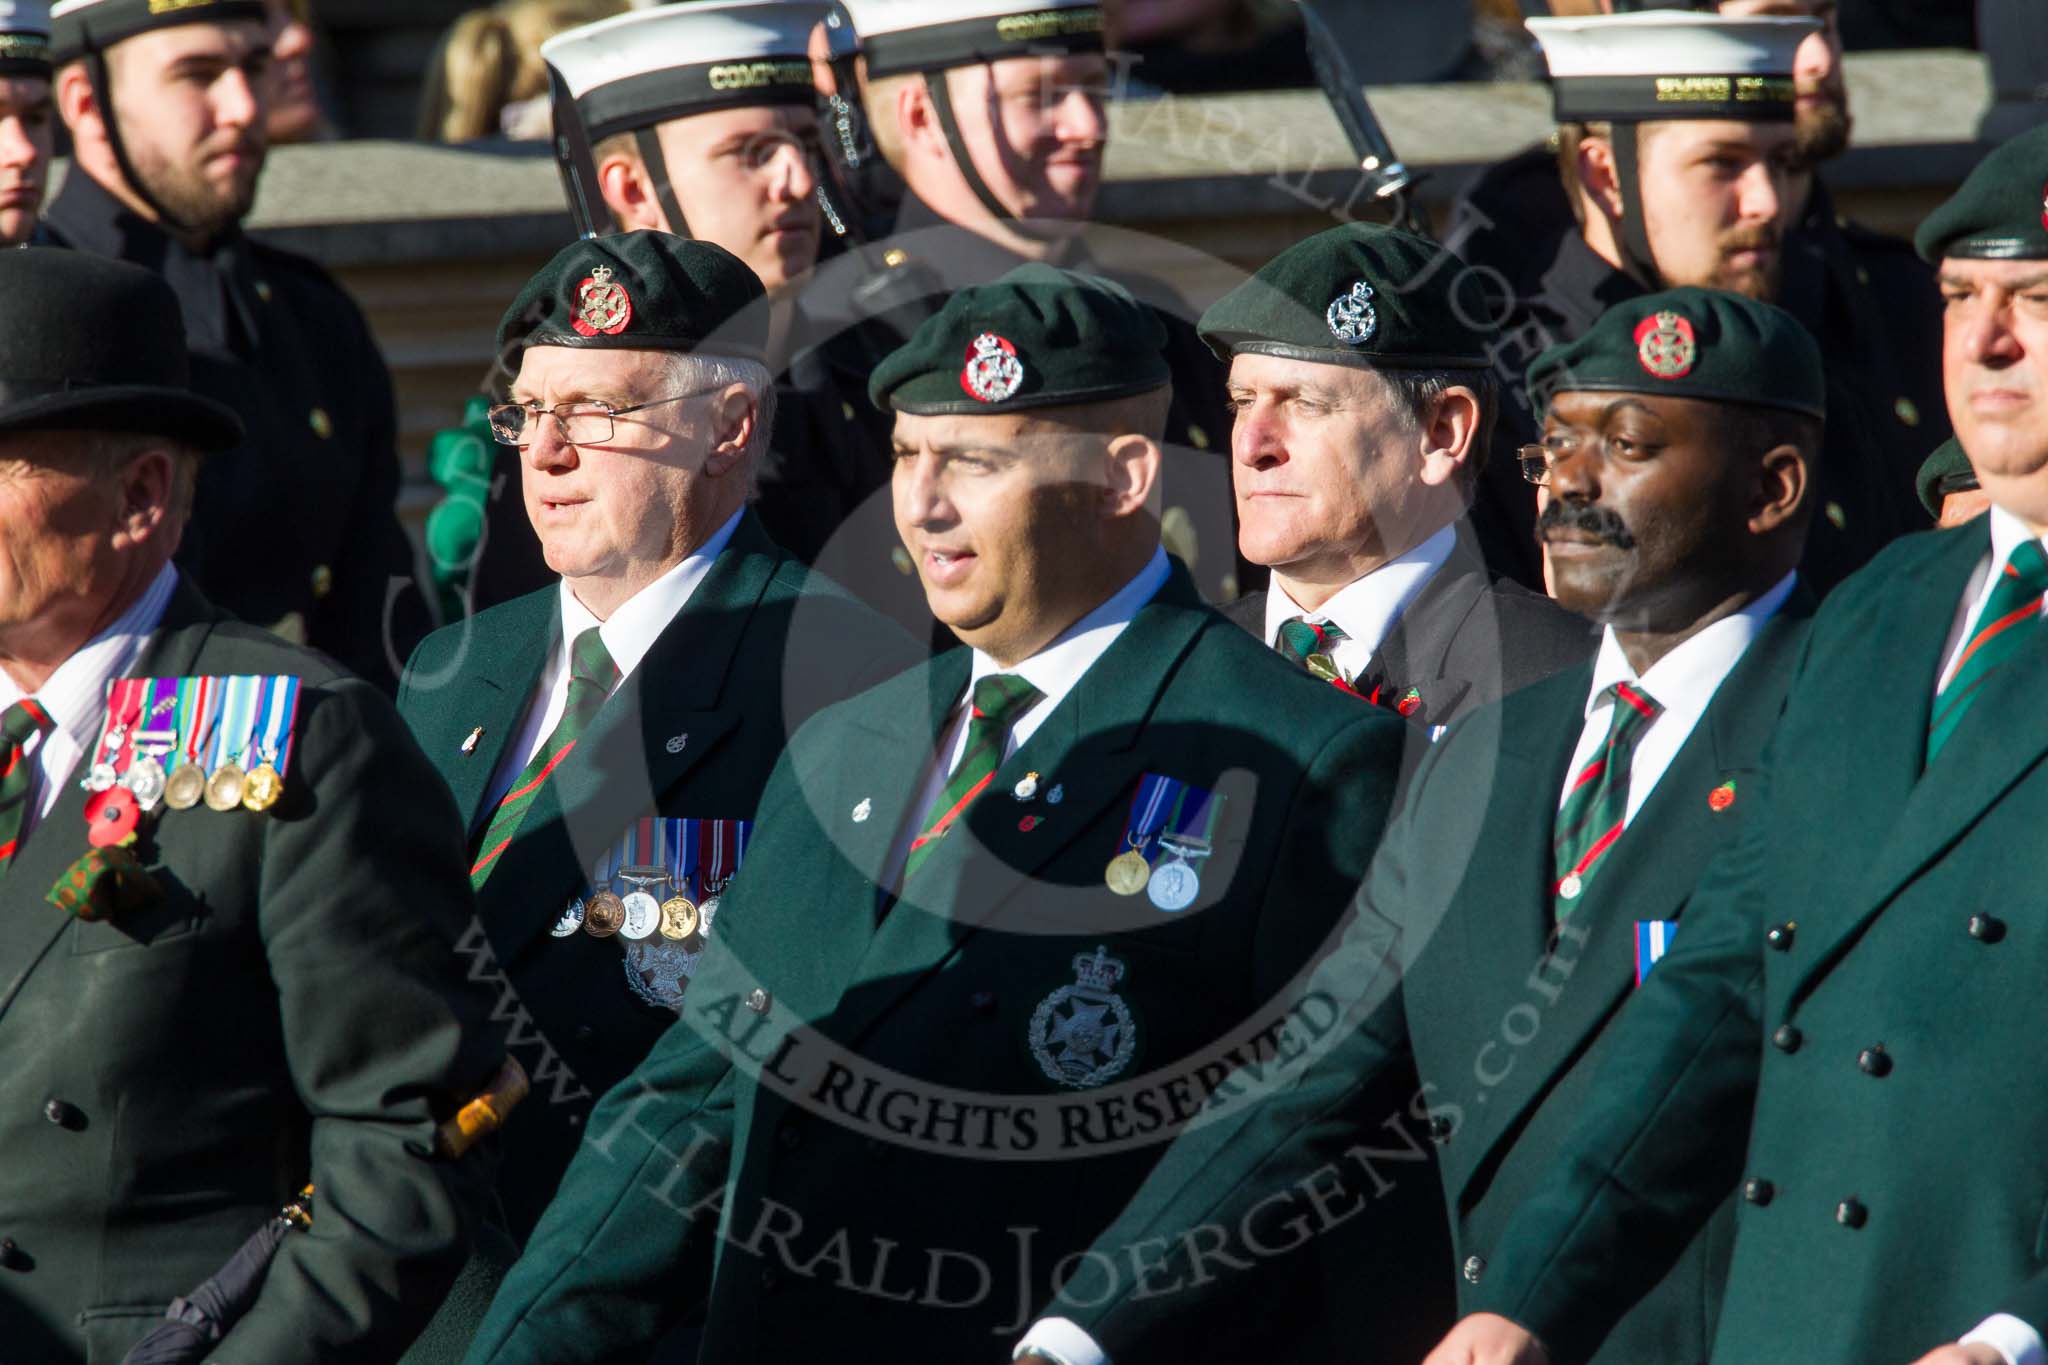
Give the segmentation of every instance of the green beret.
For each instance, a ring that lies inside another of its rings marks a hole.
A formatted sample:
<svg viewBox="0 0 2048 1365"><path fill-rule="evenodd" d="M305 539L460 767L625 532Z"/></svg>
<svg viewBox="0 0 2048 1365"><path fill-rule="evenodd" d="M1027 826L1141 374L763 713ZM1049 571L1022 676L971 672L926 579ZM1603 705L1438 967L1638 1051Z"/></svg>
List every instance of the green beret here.
<svg viewBox="0 0 2048 1365"><path fill-rule="evenodd" d="M1365 368L1485 368L1490 364L1481 330L1493 315L1475 276L1454 253L1417 235L1378 225L1348 224L1319 233L1285 250L1205 311L1198 332L1221 359L1242 352Z"/></svg>
<svg viewBox="0 0 2048 1365"><path fill-rule="evenodd" d="M1784 309L1734 293L1687 286L1624 302L1607 310L1583 337L1545 350L1532 365L1527 382L1531 401L1540 413L1558 391L1606 391L1678 396L1783 409L1825 419L1826 385L1821 349L1806 329Z"/></svg>
<svg viewBox="0 0 2048 1365"><path fill-rule="evenodd" d="M871 374L869 396L877 408L920 415L981 414L1085 404L1148 392L1170 384L1164 326L1152 309L1109 280L1034 263L1015 268L995 282L959 290Z"/></svg>
<svg viewBox="0 0 2048 1365"><path fill-rule="evenodd" d="M564 248L526 284L503 317L497 334L500 353L508 358L527 345L690 352L702 347L716 354L759 359L766 351L767 309L759 305L766 293L760 280L742 260L712 243L646 230L577 241Z"/></svg>
<svg viewBox="0 0 2048 1365"><path fill-rule="evenodd" d="M1948 494L1974 489L1980 486L1974 469L1956 438L1952 437L1928 455L1916 475L1916 487L1920 501L1932 516L1939 518L1943 500Z"/></svg>
<svg viewBox="0 0 2048 1365"><path fill-rule="evenodd" d="M2015 136L1982 159L1954 195L1924 220L1914 239L1921 258L1936 265L1945 257L2005 259L2048 259L2048 125Z"/></svg>

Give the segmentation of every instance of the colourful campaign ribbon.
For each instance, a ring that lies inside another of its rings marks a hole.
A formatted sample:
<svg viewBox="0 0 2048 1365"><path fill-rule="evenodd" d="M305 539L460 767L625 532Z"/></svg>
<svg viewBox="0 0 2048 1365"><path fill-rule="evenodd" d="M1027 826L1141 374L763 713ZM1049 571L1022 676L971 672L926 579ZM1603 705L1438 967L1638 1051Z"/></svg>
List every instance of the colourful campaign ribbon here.
<svg viewBox="0 0 2048 1365"><path fill-rule="evenodd" d="M262 686L256 713L256 728L260 742L252 735L258 762L268 762L282 778L288 769L301 683L296 675L273 675L260 679ZM252 766L245 756L242 765L246 770Z"/></svg>
<svg viewBox="0 0 2048 1365"><path fill-rule="evenodd" d="M1653 921L1637 921L1635 927L1636 957L1636 984L1640 988L1656 963L1667 953L1678 926L1678 921L1657 920Z"/></svg>
<svg viewBox="0 0 2048 1365"><path fill-rule="evenodd" d="M1213 793L1184 782L1157 774L1144 774L1134 795L1124 834L1124 847L1139 853L1149 863L1155 863L1160 852L1159 841L1162 834L1186 834L1200 824L1205 840L1212 833L1215 817L1222 803Z"/></svg>

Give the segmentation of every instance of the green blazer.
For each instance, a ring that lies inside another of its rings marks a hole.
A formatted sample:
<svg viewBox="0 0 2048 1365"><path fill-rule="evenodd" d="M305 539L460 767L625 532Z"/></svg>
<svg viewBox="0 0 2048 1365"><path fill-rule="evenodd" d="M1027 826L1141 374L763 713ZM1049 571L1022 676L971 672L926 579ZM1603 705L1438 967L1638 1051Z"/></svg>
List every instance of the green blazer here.
<svg viewBox="0 0 2048 1365"><path fill-rule="evenodd" d="M304 681L285 798L268 813L159 810L142 854L165 895L155 903L101 922L78 921L43 898L86 847L83 791L72 780L0 881L0 1220L0 1352L11 1365L112 1364L310 1180L317 1186L313 1227L288 1235L252 1309L207 1359L225 1365L392 1359L425 1321L460 1266L490 1175L481 1151L454 1164L432 1158L435 1127L488 1081L505 1053L484 1019L491 1000L468 981L457 945L471 912L460 827L452 805L386 699L319 656L223 616L181 582L134 676L296 674Z"/></svg>
<svg viewBox="0 0 2048 1365"><path fill-rule="evenodd" d="M627 1358L709 1295L702 1362L872 1358L902 1350L924 1360L998 1359L1046 1292L1055 1266L1084 1249L1146 1174L1179 1104L1191 1112L1230 1065L1208 1051L1222 1038L1247 1047L1298 1047L1300 1027L1261 1014L1331 929L1389 811L1404 725L1298 673L1204 605L1178 566L1169 582L1016 752L898 900L878 892L938 742L970 677L970 654L959 649L819 716L797 736L764 797L758 841L678 1025L630 1079L602 1101L560 1195L502 1289L469 1360L559 1362ZM1225 795L1197 906L1173 915L1105 888L1105 867L1122 846L1134 788L1153 772ZM1130 1043L1125 1069L1071 1086L1053 1082L1039 1054L1064 1039L1097 1061ZM1073 991L1091 970L1109 975L1092 1008L1100 1031L1072 1027ZM1237 1034L1272 1022L1265 1045Z"/></svg>
<svg viewBox="0 0 2048 1365"><path fill-rule="evenodd" d="M2038 642L1988 680L1961 727L1931 766L1922 762L1931 701L1952 619L1988 540L1982 519L1963 529L1908 537L1834 592L1818 615L1742 839L1716 862L1695 895L1684 932L1623 1016L1571 1149L1500 1237L1494 1264L1472 1306L1508 1314L1537 1332L1560 1364L1587 1358L1602 1332L1668 1264L1730 1190L1741 1190L1735 1248L1712 1360L1726 1364L1910 1361L2001 1311L2047 1325L2048 1093L2015 1070L2048 1029L2040 981L2048 960L2048 931L2028 901L2041 882L2041 831L2048 818L2048 720L2038 701L2048 677L2048 648Z"/></svg>
<svg viewBox="0 0 2048 1365"><path fill-rule="evenodd" d="M1468 1294L1485 1279L1494 1239L1563 1147L1608 1044L1608 1024L1636 987L1636 921L1681 919L1700 872L1752 809L1745 797L1779 714L1811 606L1798 594L1759 631L1560 933L1554 932L1552 842L1555 804L1583 726L1593 666L1580 665L1471 714L1428 751L1375 858L1345 947L1324 966L1324 980L1357 998L1359 1025L1284 1091L1176 1144L1098 1250L1164 1238L1174 1246L1148 1287L1090 1262L1051 1311L1081 1324L1119 1360L1170 1358L1225 1330L1259 1286L1204 1280L1189 1262L1190 1231L1202 1225L1249 1228L1262 1208L1271 1219L1315 1214L1307 1193L1322 1179L1347 1189L1339 1203L1377 1200L1379 1183L1407 1179L1389 1130L1419 1134L1436 1145L1456 1259L1430 1266ZM1727 1209L1617 1331L1600 1358L1609 1365L1703 1363L1725 1268L1733 1209ZM1413 1059L1427 1106L1421 1114L1388 1111L1385 1074ZM1403 1352L1370 1340L1326 1359L1402 1359ZM1715 810L1708 792L1733 780L1737 802ZM1349 1249L1320 1236L1323 1262L1341 1261ZM1361 1141L1386 1152L1378 1165L1354 1156ZM1373 1279L1351 1270L1355 1293L1377 1293Z"/></svg>
<svg viewBox="0 0 2048 1365"><path fill-rule="evenodd" d="M817 708L911 666L917 651L904 633L775 546L748 512L698 588L538 794L514 840L477 896L481 956L476 974L497 992L506 1041L532 1077L536 1095L507 1129L498 1188L509 1231L522 1241L544 1210L578 1143L594 1098L625 1078L677 1016L629 986L621 943L577 932L558 939L550 933L570 901L585 891L592 862L642 817L753 819L765 784L792 731ZM549 587L437 632L416 651L401 683L399 709L456 798L474 844L486 822L490 780L517 733L560 637L559 587ZM464 743L479 726L483 734L467 752Z"/></svg>

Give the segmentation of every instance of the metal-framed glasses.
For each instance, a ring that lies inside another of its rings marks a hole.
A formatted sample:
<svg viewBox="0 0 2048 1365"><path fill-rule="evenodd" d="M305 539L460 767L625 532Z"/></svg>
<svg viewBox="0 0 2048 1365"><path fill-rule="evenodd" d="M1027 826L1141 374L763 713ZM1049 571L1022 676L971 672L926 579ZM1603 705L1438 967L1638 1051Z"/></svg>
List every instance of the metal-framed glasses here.
<svg viewBox="0 0 2048 1365"><path fill-rule="evenodd" d="M559 436L564 443L572 445L599 445L613 439L615 418L701 395L709 390L697 389L625 407L617 407L601 402L565 402L546 408L533 404L502 403L491 406L487 414L492 433L500 443L520 447L528 446L535 440L542 415L553 416Z"/></svg>
<svg viewBox="0 0 2048 1365"><path fill-rule="evenodd" d="M1582 453L1609 457L1618 439L1600 435L1562 434L1550 440L1518 447L1517 454L1523 476L1527 482L1540 486L1549 484L1555 463Z"/></svg>

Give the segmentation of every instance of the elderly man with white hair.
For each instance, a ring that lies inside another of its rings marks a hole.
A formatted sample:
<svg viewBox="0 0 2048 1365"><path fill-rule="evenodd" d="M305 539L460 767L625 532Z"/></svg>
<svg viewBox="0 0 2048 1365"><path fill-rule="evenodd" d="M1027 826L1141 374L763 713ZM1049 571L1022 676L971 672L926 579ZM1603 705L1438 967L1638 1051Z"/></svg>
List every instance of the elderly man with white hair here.
<svg viewBox="0 0 2048 1365"><path fill-rule="evenodd" d="M498 983L508 1044L535 1078L539 1111L508 1136L500 1188L511 1231L522 1239L546 1204L577 1143L592 1100L626 1075L672 1021L715 921L717 898L738 867L762 789L792 730L813 711L910 665L914 646L901 632L774 545L747 505L771 423L775 389L763 363L764 287L743 261L718 246L649 230L571 244L531 280L509 309L498 340L517 376L490 418L499 440L519 450L524 505L558 583L432 635L413 657L401 687L401 709L466 816L481 932L472 936L473 969Z"/></svg>

